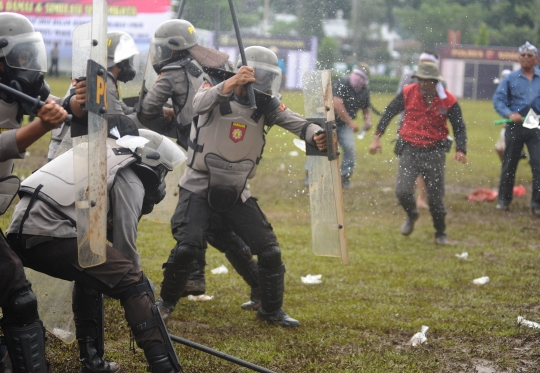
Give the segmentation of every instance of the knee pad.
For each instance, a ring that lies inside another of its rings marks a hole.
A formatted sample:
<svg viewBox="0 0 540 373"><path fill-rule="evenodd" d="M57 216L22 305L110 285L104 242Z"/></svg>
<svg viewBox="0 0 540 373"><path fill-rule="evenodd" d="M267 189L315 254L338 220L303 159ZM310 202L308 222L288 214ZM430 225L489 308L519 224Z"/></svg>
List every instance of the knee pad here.
<svg viewBox="0 0 540 373"><path fill-rule="evenodd" d="M39 319L38 318L37 303L37 298L29 286L18 291L9 298L7 306L3 308L4 318L3 323L16 324L30 324Z"/></svg>
<svg viewBox="0 0 540 373"><path fill-rule="evenodd" d="M153 302L155 302L154 289L153 283L146 277L144 273L142 274L141 282L132 286L123 292L120 296L120 300L122 305L130 298L138 294L147 293Z"/></svg>
<svg viewBox="0 0 540 373"><path fill-rule="evenodd" d="M197 257L198 251L201 249L197 246L193 245L179 245L177 244L171 251L168 262L163 264L163 269L171 265L178 266L186 265L187 264L191 264Z"/></svg>
<svg viewBox="0 0 540 373"><path fill-rule="evenodd" d="M272 245L264 248L260 250L260 252L258 256L258 260L261 266L265 268L274 268L278 267L282 265L280 248L276 245Z"/></svg>

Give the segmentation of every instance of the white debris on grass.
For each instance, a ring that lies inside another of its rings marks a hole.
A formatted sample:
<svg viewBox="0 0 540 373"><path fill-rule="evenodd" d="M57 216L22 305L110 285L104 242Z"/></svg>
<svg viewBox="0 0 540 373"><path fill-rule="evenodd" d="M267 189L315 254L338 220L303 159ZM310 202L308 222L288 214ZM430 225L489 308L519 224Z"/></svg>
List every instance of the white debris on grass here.
<svg viewBox="0 0 540 373"><path fill-rule="evenodd" d="M72 334L70 331L65 330L58 328L54 327L56 328L53 328L52 333L60 339L63 340L68 340Z"/></svg>
<svg viewBox="0 0 540 373"><path fill-rule="evenodd" d="M298 151L290 151L289 154L289 156L297 156L299 155Z"/></svg>
<svg viewBox="0 0 540 373"><path fill-rule="evenodd" d="M527 320L520 316L519 315L517 319L518 325L528 326L528 327L540 329L540 325L539 323Z"/></svg>
<svg viewBox="0 0 540 373"><path fill-rule="evenodd" d="M315 275L308 274L306 277L301 276L301 281L305 284L318 284L322 283L321 277L323 276L321 274Z"/></svg>
<svg viewBox="0 0 540 373"><path fill-rule="evenodd" d="M491 280L490 279L488 276L484 276L473 280L473 284L482 285L487 283Z"/></svg>
<svg viewBox="0 0 540 373"><path fill-rule="evenodd" d="M416 346L427 342L427 339L426 334L429 328L428 326L423 325L421 329L421 332L416 333L410 340L409 343L412 347L416 347Z"/></svg>
<svg viewBox="0 0 540 373"><path fill-rule="evenodd" d="M221 266L211 270L211 273L214 274L227 274L228 272L228 268L223 265L221 265Z"/></svg>
<svg viewBox="0 0 540 373"><path fill-rule="evenodd" d="M463 252L460 254L455 254L455 256L459 259L467 260L468 258L468 254L467 252Z"/></svg>
<svg viewBox="0 0 540 373"><path fill-rule="evenodd" d="M195 295L188 295L188 300L193 301L208 301L213 299L215 297L204 294L200 294L202 295L193 296Z"/></svg>

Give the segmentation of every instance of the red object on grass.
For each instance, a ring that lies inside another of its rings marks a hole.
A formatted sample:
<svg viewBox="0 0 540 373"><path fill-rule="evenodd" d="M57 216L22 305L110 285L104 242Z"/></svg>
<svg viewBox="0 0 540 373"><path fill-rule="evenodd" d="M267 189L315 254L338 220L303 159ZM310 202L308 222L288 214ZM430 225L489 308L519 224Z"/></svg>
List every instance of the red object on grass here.
<svg viewBox="0 0 540 373"><path fill-rule="evenodd" d="M524 186L520 185L516 186L514 186L513 191L513 196L520 197L524 196L526 192L526 190Z"/></svg>
<svg viewBox="0 0 540 373"><path fill-rule="evenodd" d="M485 188L479 188L477 189L476 189L468 195L467 199L470 201L489 201L487 202L494 201L498 194L497 190L493 190Z"/></svg>

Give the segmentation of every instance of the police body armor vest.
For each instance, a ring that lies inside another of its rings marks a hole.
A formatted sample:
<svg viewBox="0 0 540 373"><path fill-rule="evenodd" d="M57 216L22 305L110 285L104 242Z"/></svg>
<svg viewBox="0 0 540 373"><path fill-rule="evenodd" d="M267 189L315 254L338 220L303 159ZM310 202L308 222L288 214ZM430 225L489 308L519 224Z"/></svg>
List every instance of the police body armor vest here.
<svg viewBox="0 0 540 373"><path fill-rule="evenodd" d="M37 197L48 205L69 218L72 222L76 221L74 178L73 167L73 150L71 149L39 169L26 179L21 185L20 192L32 195L38 186L42 185ZM107 191L108 193L114 184L117 172L121 169L126 167L136 160L133 154L130 150L120 147L116 144L116 140L107 138Z"/></svg>
<svg viewBox="0 0 540 373"><path fill-rule="evenodd" d="M14 161L11 159L0 163L0 215L3 215L13 200L18 191L20 182L16 175L10 175L13 169ZM17 115L19 108L17 102L9 103L1 99L0 100L0 132L20 128L20 124L17 120Z"/></svg>
<svg viewBox="0 0 540 373"><path fill-rule="evenodd" d="M260 162L265 143L265 135L264 131L265 117L261 109L252 109L235 101L228 101L220 104L218 108L220 115L214 111L210 114L209 119L205 124L199 120L197 127L192 128L188 145L188 165L192 169L209 173L208 202L212 208L221 212L230 210L242 192L248 179L255 176L258 163Z"/></svg>

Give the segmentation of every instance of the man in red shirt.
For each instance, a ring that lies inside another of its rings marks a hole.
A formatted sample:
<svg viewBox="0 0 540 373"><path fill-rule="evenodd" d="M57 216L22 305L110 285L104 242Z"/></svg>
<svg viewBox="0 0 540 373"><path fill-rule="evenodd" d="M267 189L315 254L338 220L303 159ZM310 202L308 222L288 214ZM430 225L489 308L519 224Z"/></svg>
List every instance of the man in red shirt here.
<svg viewBox="0 0 540 373"><path fill-rule="evenodd" d="M416 73L417 83L408 85L391 101L379 123L373 140L369 148L370 154L375 154L382 149L380 138L393 117L404 110L403 124L398 132L399 136L396 152L399 158L399 164L396 187L396 196L407 214L407 218L401 229L402 235L410 235L419 216L414 195L414 186L417 175L422 174L426 183L429 207L435 230L435 242L439 245L447 245L445 218L446 212L443 199L444 191L445 152L450 151L451 143L447 138L449 133L446 119L450 120L456 140L456 152L452 159L466 164L466 129L461 110L456 98L446 90L437 90L437 83L443 79L440 75L438 67L435 63L425 62L420 64Z"/></svg>

